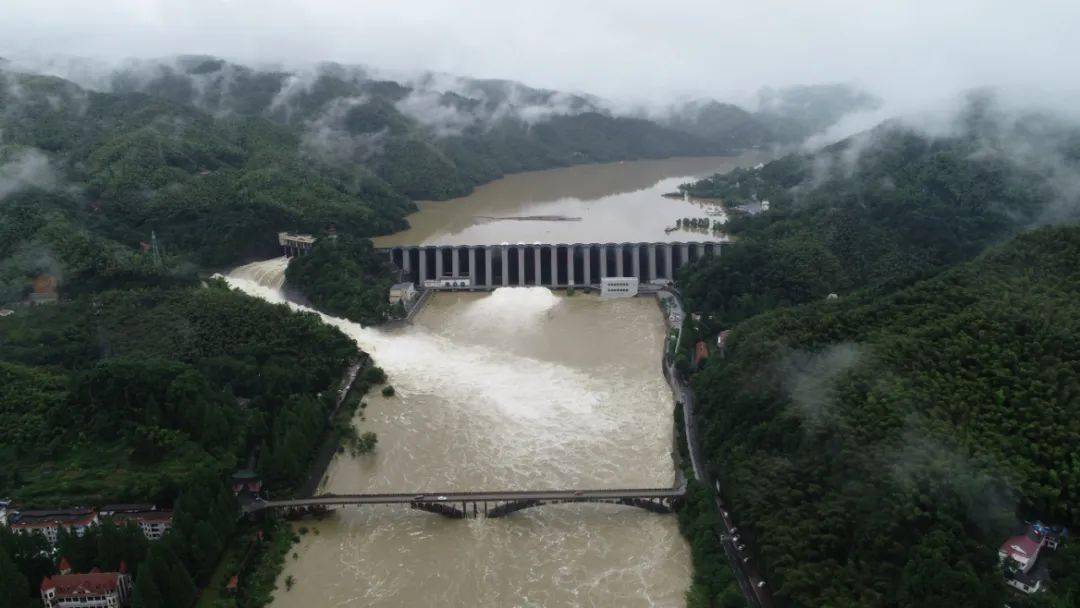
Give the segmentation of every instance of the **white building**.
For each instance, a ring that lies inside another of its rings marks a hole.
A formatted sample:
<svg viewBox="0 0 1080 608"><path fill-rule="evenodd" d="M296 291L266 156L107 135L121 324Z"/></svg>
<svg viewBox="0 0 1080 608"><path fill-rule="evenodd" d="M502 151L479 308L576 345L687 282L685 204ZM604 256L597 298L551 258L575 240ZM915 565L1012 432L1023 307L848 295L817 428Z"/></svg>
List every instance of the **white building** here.
<svg viewBox="0 0 1080 608"><path fill-rule="evenodd" d="M417 291L414 284L410 282L402 282L394 285L390 288L389 297L389 303L394 304L401 303L406 306L417 296Z"/></svg>
<svg viewBox="0 0 1080 608"><path fill-rule="evenodd" d="M150 511L126 512L119 512L111 515L111 520L119 526L123 526L130 522L136 523L147 539L151 541L159 540L172 525L172 512L165 510L148 510Z"/></svg>
<svg viewBox="0 0 1080 608"><path fill-rule="evenodd" d="M423 284L426 289L441 289L445 290L464 289L471 287L472 283L470 277L448 277L437 279L426 279Z"/></svg>
<svg viewBox="0 0 1080 608"><path fill-rule="evenodd" d="M601 297L606 298L632 297L638 295L639 283L638 277L605 277L601 279Z"/></svg>
<svg viewBox="0 0 1080 608"><path fill-rule="evenodd" d="M65 509L63 510L35 511L20 511L8 517L10 530L19 533L29 533L40 532L52 544L56 543L60 529L62 528L81 538L90 527L99 524L97 513L93 510L87 509Z"/></svg>
<svg viewBox="0 0 1080 608"><path fill-rule="evenodd" d="M289 256L299 255L310 251L316 240L315 236L308 234L301 234L286 232L278 232L278 238L279 244L282 248L284 253Z"/></svg>
<svg viewBox="0 0 1080 608"><path fill-rule="evenodd" d="M47 577L42 580L40 591L43 605L47 608L120 608L128 605L132 586L131 576L125 572L93 572L86 574L65 574Z"/></svg>

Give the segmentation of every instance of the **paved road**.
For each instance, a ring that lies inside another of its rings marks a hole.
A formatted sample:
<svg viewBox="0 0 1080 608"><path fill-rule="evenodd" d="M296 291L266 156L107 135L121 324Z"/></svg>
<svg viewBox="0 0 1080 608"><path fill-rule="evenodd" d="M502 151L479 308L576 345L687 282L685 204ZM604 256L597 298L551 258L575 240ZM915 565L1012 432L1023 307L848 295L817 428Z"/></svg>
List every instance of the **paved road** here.
<svg viewBox="0 0 1080 608"><path fill-rule="evenodd" d="M245 505L245 511L250 512L271 508L279 508L373 504L406 504L416 502L444 502L449 503L536 500L611 500L629 498L654 499L682 497L685 493L685 485L674 488L617 489L517 491L447 492L429 492L337 495L329 494L307 498L270 501L258 500Z"/></svg>
<svg viewBox="0 0 1080 608"><path fill-rule="evenodd" d="M749 563L743 560L748 556L745 552L738 549L739 542L732 540L737 531L717 492L714 496L716 506L722 515L724 532L721 536L721 542L744 596L750 605L765 608L772 608L771 594L768 589L758 585L764 580ZM683 404L684 431L693 472L696 479L714 488L715 482L701 465L704 461L697 436L695 402L692 389L685 384L673 366L668 366L669 377L677 399ZM677 290L671 288L667 290L678 302L680 295Z"/></svg>

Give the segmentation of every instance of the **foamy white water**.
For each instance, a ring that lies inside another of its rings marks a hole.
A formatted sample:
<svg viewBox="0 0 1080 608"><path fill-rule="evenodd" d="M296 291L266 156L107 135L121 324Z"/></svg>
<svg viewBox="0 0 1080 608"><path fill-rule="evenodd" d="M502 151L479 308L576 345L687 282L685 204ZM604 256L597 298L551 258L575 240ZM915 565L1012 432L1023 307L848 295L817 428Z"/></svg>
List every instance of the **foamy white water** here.
<svg viewBox="0 0 1080 608"><path fill-rule="evenodd" d="M655 303L645 298L605 302L590 296L560 297L543 288L508 288L489 294L437 294L411 326L390 330L373 329L327 315L321 317L353 338L386 372L398 395L388 400L373 392L359 428L377 432L380 442L374 455L335 458L324 482L325 492L414 491L666 486L673 483L671 399L658 365L664 326ZM559 505L523 511L505 519L456 521L404 508L380 507L341 512L326 521L308 525L320 533L306 535L285 571L298 581L290 592L279 583L275 606L681 606L690 575L688 548L679 535L675 518L612 505ZM284 302L278 278L287 262L278 259L247 265L225 277L231 285L269 302Z"/></svg>

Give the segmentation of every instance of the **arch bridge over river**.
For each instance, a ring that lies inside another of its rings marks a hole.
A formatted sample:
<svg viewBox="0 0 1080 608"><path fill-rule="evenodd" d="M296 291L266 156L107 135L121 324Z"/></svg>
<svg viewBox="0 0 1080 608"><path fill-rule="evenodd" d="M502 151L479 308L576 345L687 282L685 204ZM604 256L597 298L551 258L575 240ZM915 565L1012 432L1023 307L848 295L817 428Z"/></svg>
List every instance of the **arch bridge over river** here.
<svg viewBox="0 0 1080 608"><path fill-rule="evenodd" d="M481 517L490 518L502 517L529 508L550 504L573 503L606 503L637 507L655 513L671 513L678 507L685 493L685 482L675 488L573 490L513 491L476 492L355 494L347 495L326 494L307 498L269 501L255 500L244 505L243 509L246 514L269 510L299 512L367 505L405 504L414 509L426 511L457 519Z"/></svg>
<svg viewBox="0 0 1080 608"><path fill-rule="evenodd" d="M720 255L724 242L704 242L594 243L551 244L445 245L398 246L380 249L402 272L402 279L424 286L426 281L451 281L454 288L489 290L505 286L540 286L552 288L593 285L606 277L636 277L642 282L674 279L675 274L681 267L710 255Z"/></svg>

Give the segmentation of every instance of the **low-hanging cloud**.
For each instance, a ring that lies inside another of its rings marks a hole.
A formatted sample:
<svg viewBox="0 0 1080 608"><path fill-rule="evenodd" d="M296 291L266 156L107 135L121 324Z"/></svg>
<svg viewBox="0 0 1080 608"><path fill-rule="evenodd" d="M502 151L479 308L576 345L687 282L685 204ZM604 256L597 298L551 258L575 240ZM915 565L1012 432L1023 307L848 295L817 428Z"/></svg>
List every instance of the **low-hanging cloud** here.
<svg viewBox="0 0 1080 608"><path fill-rule="evenodd" d="M796 351L788 354L778 364L784 388L792 405L792 410L812 431L828 425L833 415L833 403L835 392L835 382L843 374L851 370L863 360L866 355L866 349L857 343L846 342L832 345L819 352Z"/></svg>
<svg viewBox="0 0 1080 608"><path fill-rule="evenodd" d="M303 4L282 0L98 1L56 0L48 3L6 2L0 5L0 55L44 50L111 59L203 53L252 62L312 62L330 60L408 70L430 70L523 81L544 88L588 91L616 99L669 100L681 94L749 102L761 86L824 82L856 82L885 98L909 102L983 85L1004 85L1023 90L1050 83L1057 90L1080 85L1070 78L1072 59L1079 54L1080 4L1050 0L959 0L943 3L871 2L848 0L796 3L779 0L740 0L720 3L674 0L661 7L643 0L508 2L481 0L465 8L454 2L419 0L410 4L316 0Z"/></svg>
<svg viewBox="0 0 1080 608"><path fill-rule="evenodd" d="M0 154L0 200L14 193L27 189L35 188L48 190L56 187L58 180L58 175L47 156L39 150L31 149L19 149L5 155Z"/></svg>

